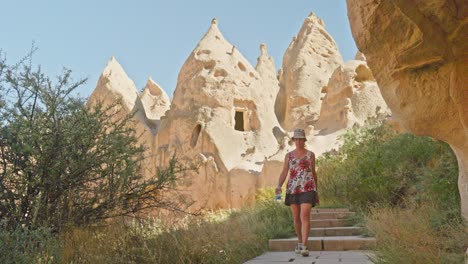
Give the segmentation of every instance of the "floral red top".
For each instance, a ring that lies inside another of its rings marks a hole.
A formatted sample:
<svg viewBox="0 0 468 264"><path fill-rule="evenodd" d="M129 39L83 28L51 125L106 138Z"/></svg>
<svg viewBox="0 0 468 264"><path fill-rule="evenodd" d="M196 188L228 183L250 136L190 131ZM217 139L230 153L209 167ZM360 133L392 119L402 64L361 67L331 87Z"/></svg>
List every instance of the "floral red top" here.
<svg viewBox="0 0 468 264"><path fill-rule="evenodd" d="M314 178L312 174L311 162L312 152L307 150L307 154L303 157L299 159L295 158L294 151L288 153L289 170L290 174L286 189L286 194L298 194L303 192L316 191L316 184Z"/></svg>

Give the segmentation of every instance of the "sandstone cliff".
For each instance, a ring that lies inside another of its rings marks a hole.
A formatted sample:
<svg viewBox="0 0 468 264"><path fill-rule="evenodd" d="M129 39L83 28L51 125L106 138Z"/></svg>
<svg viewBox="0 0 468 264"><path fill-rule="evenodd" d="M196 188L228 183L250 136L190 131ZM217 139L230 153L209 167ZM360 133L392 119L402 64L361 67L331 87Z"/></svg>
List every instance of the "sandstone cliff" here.
<svg viewBox="0 0 468 264"><path fill-rule="evenodd" d="M198 205L213 208L239 207L248 202L252 202L258 183L258 175L262 167L262 162L269 156L277 152L282 135L282 131L272 110L276 94L279 89L273 61L267 54L266 47L262 45L257 70L247 61L237 48L227 41L219 30L215 18L207 32L186 60L180 72L171 107L162 121L160 130L157 135L158 149L157 155L160 159L160 164L164 164L174 151L180 154L182 160L188 161L199 160L202 165L199 174L194 173L190 175L190 182L187 188Z"/></svg>
<svg viewBox="0 0 468 264"><path fill-rule="evenodd" d="M326 32L324 22L312 13L305 20L303 25L298 34L292 41L284 54L280 82L281 89L278 95L275 107L276 114L283 128L290 131L297 127L303 127L309 125L313 125L318 118L320 112L321 102L320 100L322 87L328 83L328 80L335 69L342 64L342 59L335 42L331 36Z"/></svg>
<svg viewBox="0 0 468 264"><path fill-rule="evenodd" d="M359 49L364 53L378 83L382 94L397 121L406 129L418 135L427 135L448 142L457 156L459 167L459 189L462 202L462 214L468 221L468 91L466 85L468 81L468 6L464 0L447 1L443 0L374 1L369 0L348 0L348 14L353 35Z"/></svg>
<svg viewBox="0 0 468 264"><path fill-rule="evenodd" d="M143 104L145 111L147 117L152 120L157 120L161 118L170 107L170 99L166 92L155 82L150 78L149 78L145 87L141 94L141 100Z"/></svg>
<svg viewBox="0 0 468 264"><path fill-rule="evenodd" d="M122 108L120 114L115 118L120 118L127 114L134 112L134 127L139 138L139 143L144 145L147 149L144 156L152 157L155 152L155 135L158 129L160 116L164 113L164 109L169 107L170 102L165 92L151 80L148 81L147 86L143 92L142 96L140 96L136 87L132 80L128 77L124 70L113 56L107 64L99 79L96 87L87 102L88 107L101 103L105 106L111 105L117 100L122 100ZM143 167L145 176L150 177L154 176L156 171L155 158L145 159L145 163ZM164 106L151 108L155 104ZM146 107L149 111L144 111Z"/></svg>
<svg viewBox="0 0 468 264"><path fill-rule="evenodd" d="M372 74L365 61L361 60L352 60L335 69L327 85L323 87L322 92L326 94L322 104L319 118L314 128L320 130L324 133L331 133L337 130L349 128L355 124L363 125L366 120L372 116L376 116L378 112L389 116L390 112L380 93L379 89ZM358 58L365 59L358 54Z"/></svg>

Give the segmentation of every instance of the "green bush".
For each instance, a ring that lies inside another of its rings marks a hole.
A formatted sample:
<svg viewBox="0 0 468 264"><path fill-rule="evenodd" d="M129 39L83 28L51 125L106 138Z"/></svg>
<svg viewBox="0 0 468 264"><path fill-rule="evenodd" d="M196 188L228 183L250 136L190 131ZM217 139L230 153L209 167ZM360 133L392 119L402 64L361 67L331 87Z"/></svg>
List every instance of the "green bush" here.
<svg viewBox="0 0 468 264"><path fill-rule="evenodd" d="M0 211L1 227L13 230L20 226L30 229L49 227L59 231L69 226L84 226L96 224L113 217L126 215L131 216L144 210L159 208L181 210L184 205L162 194L173 190L180 171L187 169L180 165L174 156L166 169L158 169L153 177L144 177L142 165L145 148L138 141L138 136L134 127L134 112L128 113L119 100L108 106L104 107L98 103L93 108L87 107L84 99L71 94L86 81L73 82L70 70L66 70L54 81L42 73L40 67L36 70L32 69L29 55L18 64L8 65L0 52Z"/></svg>
<svg viewBox="0 0 468 264"><path fill-rule="evenodd" d="M455 208L459 207L459 197L457 189L458 172L456 158L447 144L425 137L419 137L408 134L396 134L381 121L373 121L376 123L360 128L356 127L344 135L344 145L336 154L327 154L318 159L318 172L320 184L320 193L324 200L355 206L366 207L371 204L385 204L395 206L403 206L406 199L411 199L422 201L436 197L440 203Z"/></svg>
<svg viewBox="0 0 468 264"><path fill-rule="evenodd" d="M396 134L381 121L375 120L363 127L355 127L344 135L344 145L338 152L326 154L318 160L318 171L321 194L324 200L346 204L358 212L354 219L355 224L364 226L366 235L376 236L377 240L375 263L461 263L465 251L468 246L468 235L462 221L460 209L460 199L457 185L458 169L455 156L447 144L427 137L420 137L408 134Z"/></svg>
<svg viewBox="0 0 468 264"><path fill-rule="evenodd" d="M26 264L35 263L60 263L62 254L63 246L56 237L52 234L50 229L42 228L34 230L30 230L18 228L14 230L5 230L0 227L0 263L22 263Z"/></svg>

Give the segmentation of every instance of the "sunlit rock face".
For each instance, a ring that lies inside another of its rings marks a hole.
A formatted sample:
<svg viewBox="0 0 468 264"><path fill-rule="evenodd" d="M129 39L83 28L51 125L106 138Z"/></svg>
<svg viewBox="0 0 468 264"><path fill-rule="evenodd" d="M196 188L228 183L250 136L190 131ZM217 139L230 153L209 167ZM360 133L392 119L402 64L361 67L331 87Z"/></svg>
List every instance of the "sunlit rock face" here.
<svg viewBox="0 0 468 264"><path fill-rule="evenodd" d="M237 48L225 39L219 29L215 18L207 32L186 60L180 71L176 88L171 106L162 120L160 129L157 136L158 149L157 154L161 164L165 164L175 150L183 161L199 161L201 165L199 173L190 173L186 190L197 203L196 207L221 208L238 207L254 201L255 193L259 183L258 178L264 160L278 151L279 145L284 136L273 111L275 98L279 88L273 60L267 53L266 46L261 44L261 52L256 69L249 63Z"/></svg>
<svg viewBox="0 0 468 264"><path fill-rule="evenodd" d="M342 58L338 50L336 43L326 30L323 20L311 13L305 20L297 36L293 38L283 57L282 70L280 76L280 91L277 98L275 106L275 111L279 121L283 128L288 131L294 130L294 128L306 125L313 125L318 118L320 112L321 102L320 100L322 87L326 85L334 70L343 63Z"/></svg>
<svg viewBox="0 0 468 264"><path fill-rule="evenodd" d="M319 118L315 125L315 129L330 133L337 130L349 128L355 124L363 125L368 118L378 114L385 115L391 114L386 104L381 95L378 87L371 71L364 60L352 60L338 67L333 73L327 85L322 88L324 95ZM362 56L356 56L362 58Z"/></svg>
<svg viewBox="0 0 468 264"><path fill-rule="evenodd" d="M160 118L169 107L170 103L168 96L156 83L150 79L141 95L139 93L133 81L127 75L122 67L113 56L108 62L98 81L95 89L89 98L87 104L90 108L100 103L104 107L110 106L118 100L122 102L119 116L115 114L115 118L121 118L130 113L135 113L133 119L133 123L138 139L138 143L144 145L146 148L144 155L150 158L146 158L142 167L145 177L154 177L156 170L154 153L155 151L155 136L158 131Z"/></svg>
<svg viewBox="0 0 468 264"><path fill-rule="evenodd" d="M189 56L180 70L172 102L164 90L150 78L140 94L115 57L111 59L101 75L95 90L88 101L88 106L100 101L107 106L121 98L123 103L123 114L135 112L134 120L139 142L147 147L143 167L145 177L155 177L157 168L166 167L175 153L182 164L196 163L199 167L198 171L187 171L176 186L188 199L195 202L191 210L201 209L238 208L254 202L256 192L259 188L276 186L286 153L295 149L289 133L296 127L305 129L307 137L306 147L314 152L318 158L324 152L340 148L339 136L355 123L361 124L369 117L375 115L377 107L385 114L389 111L381 96L373 75L367 64L364 54L358 53L355 60L343 63L334 41L326 31L322 20L311 14L305 21L299 33L285 52L282 69L276 73L275 64L265 44L260 44L260 53L255 68L236 47L224 38L215 19ZM165 193L171 198L173 193Z"/></svg>
<svg viewBox="0 0 468 264"><path fill-rule="evenodd" d="M170 99L166 92L154 81L150 78L149 78L144 89L141 94L141 100L143 104L147 117L152 120L159 120L165 113L170 107Z"/></svg>
<svg viewBox="0 0 468 264"><path fill-rule="evenodd" d="M146 86L141 95L139 93L133 81L127 75L122 67L113 56L107 64L99 79L96 87L87 102L87 106L92 106L100 102L105 106L111 105L117 100L122 100L122 114L135 113L134 119L138 121L138 125L142 125L142 133L146 130L154 135L157 133L157 126L161 117L170 106L170 101L165 91L151 79L149 79Z"/></svg>
<svg viewBox="0 0 468 264"><path fill-rule="evenodd" d="M468 89L466 84L468 80L468 22L468 6L464 0L447 1L439 0L406 0L392 1L348 0L348 14L353 35L359 49L365 56L379 86L382 94L396 120L406 129L418 135L427 135L448 142L457 156L459 167L459 189L462 202L462 214L468 221Z"/></svg>

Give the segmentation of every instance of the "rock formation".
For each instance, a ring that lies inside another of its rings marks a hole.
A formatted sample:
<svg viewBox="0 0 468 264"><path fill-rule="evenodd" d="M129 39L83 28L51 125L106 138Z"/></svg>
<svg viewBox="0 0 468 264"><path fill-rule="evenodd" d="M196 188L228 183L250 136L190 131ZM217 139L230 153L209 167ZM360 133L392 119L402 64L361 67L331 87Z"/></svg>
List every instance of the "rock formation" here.
<svg viewBox="0 0 468 264"><path fill-rule="evenodd" d="M157 133L157 126L159 120L170 107L170 100L165 91L150 78L147 83L141 95L138 92L133 82L127 75L121 66L113 56L109 61L102 73L95 89L87 101L88 107L100 102L104 105L109 105L113 103L117 100L122 100L122 105L123 109L122 114L127 114L131 112L135 112L134 118L139 121L138 124L142 126L141 133L150 132L154 135Z"/></svg>
<svg viewBox="0 0 468 264"><path fill-rule="evenodd" d="M284 129L291 131L297 127L303 127L309 125L313 125L318 118L321 104L320 100L322 87L326 85L332 73L338 66L342 64L342 58L339 52L336 44L332 37L326 32L324 22L312 13L305 20L303 25L298 34L292 41L284 54L280 84L281 89L278 95L275 107L275 111L280 123Z"/></svg>
<svg viewBox="0 0 468 264"><path fill-rule="evenodd" d="M123 105L127 112L134 111L141 111L137 107L141 105L141 100L139 99L138 92L132 80L127 75L121 66L113 56L108 62L99 79L96 87L88 101L88 105L94 104L98 101L109 104L120 98L122 101Z"/></svg>
<svg viewBox="0 0 468 264"><path fill-rule="evenodd" d="M372 73L368 67L363 56L359 54L355 57L362 59L349 61L335 69L329 81L328 85L323 87L322 92L326 94L323 100L319 118L314 128L326 132L331 133L337 130L349 128L356 123L362 126L369 117L377 115L376 110L383 114L389 114L388 108L381 95Z"/></svg>
<svg viewBox="0 0 468 264"><path fill-rule="evenodd" d="M127 75L121 66L113 56L107 64L99 79L95 89L89 98L87 103L89 107L96 104L99 102L105 106L110 105L117 100L121 100L122 111L120 117L131 112L135 112L135 119L138 120L137 126L141 126L141 130L139 132L144 133L144 127L148 128L152 125L147 122L145 111L137 90L132 80Z"/></svg>
<svg viewBox="0 0 468 264"><path fill-rule="evenodd" d="M144 109L146 117L146 123L150 124L152 134L155 135L159 129L160 121L161 118L170 107L170 101L169 97L165 91L156 83L150 78L149 78L145 87L140 96Z"/></svg>
<svg viewBox="0 0 468 264"><path fill-rule="evenodd" d="M192 209L204 208L211 209L240 207L253 202L257 188L275 186L282 167L285 154L295 148L287 132L294 127L303 127L306 131L308 139L306 146L319 156L324 152L339 147L340 141L336 138L355 122L361 123L368 117L374 114L377 106L386 109L363 54L356 55L356 60L343 64L335 43L326 31L322 20L311 14L305 21L301 30L287 50L283 62L283 69L276 72L273 58L269 55L265 44L260 44L260 53L255 68L248 62L236 47L227 41L219 30L216 19L212 21L209 29L188 57L180 71L172 103L162 88L150 78L141 94L113 57L104 70L93 93L88 102L89 106L101 100L107 106L119 98L123 100L123 114L135 111L136 128L140 142L148 148L145 155L150 157L144 165L146 177L154 177L156 166L166 166L175 152L182 164L199 163L199 172L186 172L185 180L178 183L178 187L196 203ZM278 121L275 110L288 129L284 130ZM326 94L323 105L320 100L322 87Z"/></svg>
<svg viewBox="0 0 468 264"><path fill-rule="evenodd" d="M404 128L418 135L427 135L448 142L457 156L459 168L459 188L462 206L462 214L468 221L468 91L466 85L468 81L468 6L464 0L447 1L443 0L380 1L364 0L347 0L349 17L353 36L359 49L366 57L369 65L379 85L382 95L392 111L393 115Z"/></svg>
<svg viewBox="0 0 468 264"><path fill-rule="evenodd" d="M157 120L161 118L170 107L170 99L166 92L155 82L150 78L149 78L145 87L141 94L141 100L143 104L147 118L153 120Z"/></svg>
<svg viewBox="0 0 468 264"><path fill-rule="evenodd" d="M101 102L103 106L108 106L112 104L117 100L122 100L122 108L120 114L115 117L120 118L127 114L134 112L134 127L139 138L139 142L147 147L145 156L152 157L155 152L155 140L154 136L157 132L160 117L169 106L170 103L167 94L151 80L149 80L141 98L134 83L127 75L121 66L113 56L107 64L99 79L96 87L86 103L90 107ZM155 175L155 158L145 160L144 170L144 174L148 177Z"/></svg>
<svg viewBox="0 0 468 264"><path fill-rule="evenodd" d="M255 191L258 186L258 177L264 160L276 152L283 135L273 111L275 97L279 89L273 61L267 54L266 48L263 44L256 70L236 48L225 39L218 28L217 22L214 18L209 29L182 66L171 106L162 120L160 129L157 135L158 149L157 155L161 164L165 164L175 150L183 161L199 160L202 165L199 173L190 174L190 183L187 189L199 206L206 206L210 208L218 208L239 207L254 200Z"/></svg>

